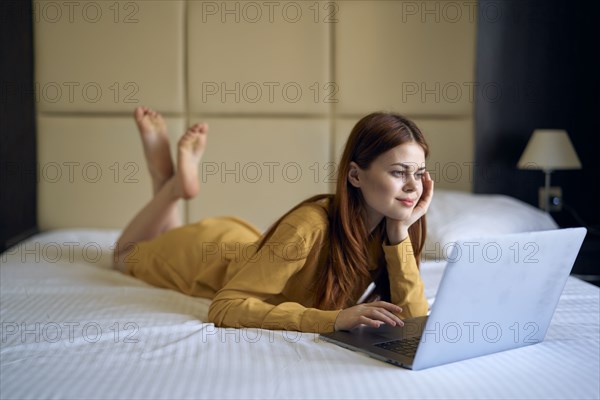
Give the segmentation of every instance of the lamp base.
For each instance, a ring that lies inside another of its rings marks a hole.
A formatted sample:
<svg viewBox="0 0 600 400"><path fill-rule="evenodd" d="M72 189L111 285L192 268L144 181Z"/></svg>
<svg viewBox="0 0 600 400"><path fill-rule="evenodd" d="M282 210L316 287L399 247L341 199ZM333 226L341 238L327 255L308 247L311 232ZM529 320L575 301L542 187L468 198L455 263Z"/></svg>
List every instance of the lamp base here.
<svg viewBox="0 0 600 400"><path fill-rule="evenodd" d="M548 192L548 203L549 209L545 211L553 212L562 211L562 187L549 187ZM546 198L546 192L545 187L540 187L538 192L539 208L545 210Z"/></svg>

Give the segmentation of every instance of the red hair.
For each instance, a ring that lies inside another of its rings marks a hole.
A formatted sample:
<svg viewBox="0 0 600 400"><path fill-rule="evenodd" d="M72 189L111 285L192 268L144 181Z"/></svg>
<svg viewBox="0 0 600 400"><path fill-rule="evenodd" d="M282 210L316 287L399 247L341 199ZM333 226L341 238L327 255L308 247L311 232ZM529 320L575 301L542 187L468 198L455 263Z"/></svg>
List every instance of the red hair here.
<svg viewBox="0 0 600 400"><path fill-rule="evenodd" d="M277 220L268 230L262 238L258 248L262 247L274 231L276 226L290 213L305 204L327 198L330 199L329 216L329 237L330 249L329 260L321 271L314 285L315 295L315 307L321 309L339 309L354 305L353 293L356 287L366 287L371 279L368 267L368 244L372 239L381 244L387 237L384 217L370 235L363 219L355 216L365 214L366 204L361 191L348 182L348 174L352 160L362 169L368 169L373 161L383 153L405 143L415 142L423 148L426 158L430 151L422 133L414 123L401 115L394 113L377 112L368 115L359 120L352 130L347 140L338 168L336 193L315 195L302 201ZM424 215L408 229L418 266L426 235L426 219ZM384 273L376 287L384 298L389 295L389 281Z"/></svg>

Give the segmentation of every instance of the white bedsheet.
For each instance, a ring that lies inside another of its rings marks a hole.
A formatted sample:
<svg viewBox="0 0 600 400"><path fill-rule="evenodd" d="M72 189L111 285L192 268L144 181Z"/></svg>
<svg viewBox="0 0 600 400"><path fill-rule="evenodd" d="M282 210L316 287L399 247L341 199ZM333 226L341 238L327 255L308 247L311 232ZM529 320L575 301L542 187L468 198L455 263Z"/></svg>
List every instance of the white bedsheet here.
<svg viewBox="0 0 600 400"><path fill-rule="evenodd" d="M241 330L216 328L206 321L209 300L189 297L171 290L159 289L110 269L111 247L119 231L101 230L60 230L38 235L1 255L0 282L0 399L69 398L135 399L142 398L384 398L513 398L598 399L600 395L599 288L570 276L545 340L535 345L420 371L405 370L319 340L318 335L254 329ZM443 263L428 262L421 266L428 299L433 299L444 267Z"/></svg>

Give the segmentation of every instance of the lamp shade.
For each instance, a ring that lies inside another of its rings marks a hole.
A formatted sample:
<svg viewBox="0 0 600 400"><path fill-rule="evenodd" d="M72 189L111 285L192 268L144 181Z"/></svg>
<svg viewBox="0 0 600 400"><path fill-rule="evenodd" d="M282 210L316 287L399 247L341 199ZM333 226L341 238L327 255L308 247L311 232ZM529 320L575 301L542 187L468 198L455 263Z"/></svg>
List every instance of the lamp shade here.
<svg viewBox="0 0 600 400"><path fill-rule="evenodd" d="M539 129L534 131L517 165L521 169L540 169L549 171L567 169L580 169L581 165L580 161L566 131L564 130L543 130Z"/></svg>

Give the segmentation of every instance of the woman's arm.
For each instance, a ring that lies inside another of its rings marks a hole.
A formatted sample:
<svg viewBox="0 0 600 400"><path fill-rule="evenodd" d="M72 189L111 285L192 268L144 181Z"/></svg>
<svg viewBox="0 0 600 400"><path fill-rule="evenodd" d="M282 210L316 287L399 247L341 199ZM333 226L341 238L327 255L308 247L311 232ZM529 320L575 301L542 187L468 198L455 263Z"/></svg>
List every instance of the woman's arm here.
<svg viewBox="0 0 600 400"><path fill-rule="evenodd" d="M404 319L418 316L427 315L428 309L428 303L424 293L424 287L416 261L410 237L407 236L404 240L397 244L393 245L389 245L383 244L383 248L390 282L391 302L401 307L400 317Z"/></svg>
<svg viewBox="0 0 600 400"><path fill-rule="evenodd" d="M209 320L218 326L233 327L254 327L268 329L280 329L307 332L331 332L339 310L327 311L306 307L297 302L285 302L277 305L269 304L265 300L280 294L288 284L294 284L295 275L302 269L309 268L316 270L318 259L318 251L311 252L314 246L320 244L326 232L326 225L315 224L316 215L303 221L293 218L281 222L270 238L257 253L251 255L233 278L216 294L209 309ZM310 295L309 288L305 288L307 299Z"/></svg>

